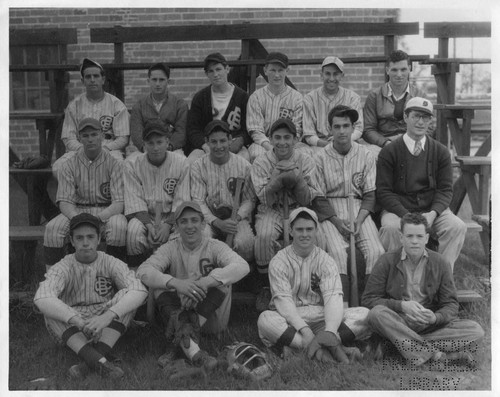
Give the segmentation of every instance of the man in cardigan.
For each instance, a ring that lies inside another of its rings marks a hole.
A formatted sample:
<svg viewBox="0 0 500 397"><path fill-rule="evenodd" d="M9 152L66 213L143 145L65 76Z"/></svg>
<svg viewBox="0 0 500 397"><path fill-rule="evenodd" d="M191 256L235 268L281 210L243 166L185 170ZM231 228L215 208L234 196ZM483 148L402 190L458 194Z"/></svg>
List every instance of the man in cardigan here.
<svg viewBox="0 0 500 397"><path fill-rule="evenodd" d="M424 249L429 237L426 216L414 213L407 213L401 218L402 242L403 247L398 250L384 254L378 260L370 276L362 298L362 305L371 309L368 315L368 321L374 332L389 340L412 366L418 367L427 362L433 366L459 360L473 367L475 363L473 354L477 347L477 343L485 334L480 325L473 321L464 319L458 319L458 302L452 272L446 260L440 254Z"/></svg>
<svg viewBox="0 0 500 397"><path fill-rule="evenodd" d="M227 122L231 131L232 140L230 146L230 152L243 156L248 162L249 158L247 147L252 141L246 130L246 111L248 99L248 93L228 82L229 66L224 56L219 53L211 53L204 59L204 70L211 84L196 93L192 101L187 120L187 146L185 152L190 164L210 151L205 139L204 129L211 120L221 120Z"/></svg>
<svg viewBox="0 0 500 397"><path fill-rule="evenodd" d="M417 97L411 99L406 105L404 114L407 130L405 134L381 150L377 164L377 199L382 208L380 239L387 252L401 247L399 218L409 212L421 212L427 221L431 235L439 241L439 251L447 262L453 267L463 245L466 229L465 223L452 213L449 207L452 196L452 173L450 155L446 147L425 135L433 113L432 103L424 98Z"/></svg>

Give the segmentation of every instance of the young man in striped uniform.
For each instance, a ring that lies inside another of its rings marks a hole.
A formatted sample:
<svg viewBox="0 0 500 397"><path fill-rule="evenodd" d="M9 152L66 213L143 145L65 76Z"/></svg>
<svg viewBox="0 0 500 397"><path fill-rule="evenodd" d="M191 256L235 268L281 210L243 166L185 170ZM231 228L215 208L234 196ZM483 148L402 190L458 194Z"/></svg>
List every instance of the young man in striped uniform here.
<svg viewBox="0 0 500 397"><path fill-rule="evenodd" d="M129 114L124 104L116 97L104 91L104 85L105 81L104 70L100 64L85 57L80 68L81 79L86 91L71 101L66 109L61 138L65 145L67 153L59 158L53 165L53 171L57 177L64 164L69 158L73 157L82 144L78 139L78 125L84 118L93 118L100 122L103 135L102 145L103 149L109 151L111 155L119 160L123 159L123 152L129 141Z"/></svg>
<svg viewBox="0 0 500 397"><path fill-rule="evenodd" d="M138 155L124 163L125 209L125 214L129 219L127 230L127 252L129 256L129 265L136 268L151 254L151 250L159 245L166 243L169 238L174 235L173 214L180 203L189 199L189 181L187 175L185 156L167 150L170 142L168 137L169 133L161 121L151 121L146 123L142 133L146 153ZM154 224L157 217L161 218L159 224ZM155 214L158 210L162 214Z"/></svg>
<svg viewBox="0 0 500 397"><path fill-rule="evenodd" d="M369 275L377 259L384 253L384 249L379 238L377 229L370 215L374 211L375 199L376 162L375 157L365 146L351 141L355 123L358 118L358 112L346 106L338 105L331 110L328 116L328 120L332 131L333 141L315 156L319 184L334 211L334 215L327 220L321 223L320 228L329 237L326 241L326 249L332 256L339 267L345 297L349 296L349 283L347 277L347 238L351 232L355 234L356 244L364 256L366 264L366 275ZM349 199L350 193L354 197L352 201L353 205L352 212L355 218L354 223L355 231L350 230Z"/></svg>
<svg viewBox="0 0 500 397"><path fill-rule="evenodd" d="M69 373L72 378L84 378L91 368L101 375L113 378L120 378L125 374L120 368L109 361L113 347L133 318L136 309L143 303L147 296L147 290L122 261L96 250L100 239L100 220L91 214L81 213L72 218L69 225L71 243L75 249L75 253L67 256L49 269L39 287L34 298L34 303L44 315L46 326L52 337L59 343L67 346L81 358L83 362L70 368Z"/></svg>
<svg viewBox="0 0 500 397"><path fill-rule="evenodd" d="M290 221L292 244L279 251L269 264L269 274L272 297L270 309L261 313L257 322L259 335L265 346L275 346L279 351L287 347L297 350L307 349L309 358L314 358L326 362L335 360L344 363L349 361L347 355L359 357L359 349L345 348L343 344L350 343L357 339L365 339L371 335L367 322L368 309L360 307L343 310L342 295L342 287L337 267L333 259L324 251L315 245L318 229L318 219L314 211L301 206L290 213Z"/></svg>
<svg viewBox="0 0 500 397"><path fill-rule="evenodd" d="M68 233L70 221L73 217L83 212L92 214L97 217L103 222L102 231L107 245L106 252L120 259L124 260L126 256L126 239L127 221L123 213L124 206L123 187L123 174L121 162L115 158L106 150L102 148L103 134L99 120L87 118L80 121L78 128L79 139L83 146L66 163L59 176L56 200L61 213L47 224L44 236L44 246L45 262L47 266L53 265L63 257L65 239Z"/></svg>
<svg viewBox="0 0 500 397"><path fill-rule="evenodd" d="M205 128L206 143L211 151L191 165L190 176L191 199L200 205L211 236L224 239L225 240L228 234L234 234L234 244L232 248L248 262L253 261L254 253L254 235L250 225L250 221L256 198L250 179L250 163L242 157L230 152L231 132L228 124L220 120L213 120ZM241 202L237 214L236 220L230 219L237 180L241 178L244 182L241 198Z"/></svg>
<svg viewBox="0 0 500 397"><path fill-rule="evenodd" d="M360 96L353 91L339 86L344 76L345 66L343 62L338 58L330 55L323 60L320 74L323 84L322 86L310 92L304 96L303 107L303 133L305 142L315 151L328 145L333 138L330 125L328 121L328 114L336 105L345 105L357 111L359 115L358 119L354 124L354 131L352 135L352 140L356 141L361 137L363 130L363 122L361 101Z"/></svg>

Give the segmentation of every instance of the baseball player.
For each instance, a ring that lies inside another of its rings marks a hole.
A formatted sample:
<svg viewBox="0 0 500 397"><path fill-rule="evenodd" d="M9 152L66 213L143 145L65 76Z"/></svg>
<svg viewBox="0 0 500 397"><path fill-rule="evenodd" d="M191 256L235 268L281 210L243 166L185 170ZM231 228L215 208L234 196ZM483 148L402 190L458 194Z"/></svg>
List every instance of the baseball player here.
<svg viewBox="0 0 500 397"><path fill-rule="evenodd" d="M103 87L105 82L104 70L100 64L85 57L80 68L81 79L86 91L71 101L65 111L65 116L61 134L61 138L66 147L67 153L59 158L53 165L53 170L57 178L65 162L75 154L82 144L78 139L78 125L85 118L97 119L100 123L104 138L102 142L102 147L119 160L123 159L123 151L129 141L129 114L124 104L116 97L104 91Z"/></svg>
<svg viewBox="0 0 500 397"><path fill-rule="evenodd" d="M209 152L209 147L205 141L204 130L207 124L213 120L221 120L227 122L231 131L230 151L249 160L247 147L252 141L246 129L246 111L248 99L248 94L238 87L228 82L229 68L226 58L221 53L211 53L204 59L204 71L210 82L210 85L197 92L193 98L187 121L187 135L188 143L186 151L190 164L200 157Z"/></svg>
<svg viewBox="0 0 500 397"><path fill-rule="evenodd" d="M344 76L345 65L338 57L328 56L322 62L320 75L323 83L323 85L305 95L303 102L303 134L305 142L311 147L314 152L327 145L333 138L330 125L328 121L328 114L336 105L344 105L356 110L359 114L359 118L354 125L354 129L351 140L356 141L361 137L363 129L363 122L361 101L360 96L353 91L339 86Z"/></svg>
<svg viewBox="0 0 500 397"><path fill-rule="evenodd" d="M264 72L267 77L268 84L252 93L248 101L247 112L247 129L253 141L249 148L250 160L252 162L261 154L272 149L272 145L270 141L270 128L275 121L281 118L286 118L292 120L295 126L297 133L297 140L296 149L308 151L308 146L300 142L302 137L302 113L303 99L300 93L286 84L286 77L288 70L289 61L287 55L277 52L272 52L267 56L264 68Z"/></svg>
<svg viewBox="0 0 500 397"><path fill-rule="evenodd" d="M130 120L130 134L133 144L140 152L144 152L143 131L148 121L161 121L169 134L169 150L184 156L183 149L186 143L186 124L188 108L186 102L169 91L170 72L170 68L166 65L162 63L157 63L148 68L148 77L147 81L150 88L150 94L140 99L132 108Z"/></svg>
<svg viewBox="0 0 500 397"><path fill-rule="evenodd" d="M87 118L80 121L78 128L79 139L83 146L66 163L59 176L56 198L61 214L51 220L45 228L44 243L45 262L47 266L52 266L64 256L64 243L68 233L70 220L75 216L83 212L97 216L103 224L102 232L106 242L106 252L120 259L125 259L126 253L125 245L126 241L127 220L123 214L124 205L123 188L123 176L121 163L106 150L102 148L103 134L100 121L94 119Z"/></svg>
<svg viewBox="0 0 500 397"><path fill-rule="evenodd" d="M294 149L297 139L297 131L294 123L289 119L279 119L270 127L270 137L273 149L264 153L255 160L250 170L251 179L256 193L260 201L257 211L255 229L256 229L255 254L257 269L264 287L269 285L268 274L268 265L276 252L276 242L282 233L284 225L284 205L286 200L290 210L302 206L308 206L316 196L322 195L314 179L316 170L314 160L305 154ZM257 309L261 311L267 308L266 298L270 298L268 288L264 288L260 293L261 297L257 301Z"/></svg>
<svg viewBox="0 0 500 397"><path fill-rule="evenodd" d="M266 346L274 346L279 350L287 346L293 349L307 349L309 358L315 358L321 361L339 361L344 363L349 361L346 354L359 356L359 350L355 348L346 348L342 346L355 340L368 338L370 333L367 321L368 309L362 307L343 309L342 297L343 293L339 275L335 262L327 253L315 245L319 222L315 212L305 207L298 207L290 213L290 221L292 244L279 251L271 261L269 267L269 275L272 297L270 308L260 314L257 325L260 338Z"/></svg>
<svg viewBox="0 0 500 397"><path fill-rule="evenodd" d="M358 111L343 105L338 105L330 111L328 118L333 136L333 141L321 151L317 152L315 157L320 188L325 194L335 214L319 226L326 237L326 247L339 267L345 297L349 296L349 283L347 277L347 247L346 238L352 231L355 235L356 244L364 256L366 265L366 275L370 274L375 263L384 250L378 235L378 231L370 215L374 211L375 201L375 193L376 165L375 156L364 146L352 141L355 123L358 118ZM354 225L356 230L350 231L349 200L350 193L354 196L352 212L355 217Z"/></svg>
<svg viewBox="0 0 500 397"><path fill-rule="evenodd" d="M143 303L147 296L147 290L122 261L97 250L100 238L100 219L88 213L81 213L73 217L69 223L71 245L75 248L75 253L67 256L49 269L40 285L34 298L34 303L44 315L46 326L50 334L59 343L67 346L83 360L80 364L72 366L69 370L70 377L82 378L92 369L101 375L113 378L118 378L124 375L122 369L108 361L112 349L132 319L137 308Z"/></svg>
<svg viewBox="0 0 500 397"><path fill-rule="evenodd" d="M220 120L213 120L205 126L206 141L210 149L209 153L196 161L191 165L190 176L191 198L200 205L211 236L225 239L228 234L234 234L234 250L248 262L253 261L254 253L254 235L250 225L250 221L256 198L250 179L250 163L242 157L230 152L231 132L228 124ZM237 211L236 220L231 219L233 201L238 178L244 182L240 205Z"/></svg>
<svg viewBox="0 0 500 397"><path fill-rule="evenodd" d="M137 276L145 285L154 290L154 294L162 320L167 326L167 336L174 336L174 345L179 346L183 353L194 365L212 369L218 361L199 347L200 338L199 333L200 327L206 333L218 333L227 328L231 304L231 285L245 276L249 271L249 264L222 242L205 236L202 231L206 227L202 210L197 203L189 201L181 204L177 209L174 217L180 238L170 241L163 245L147 260L138 269ZM164 367L173 361L176 351L170 344L165 354L160 357L159 364Z"/></svg>
<svg viewBox="0 0 500 397"><path fill-rule="evenodd" d="M124 179L125 195L124 200L125 214L129 219L127 230L127 252L129 256L128 264L132 267L136 267L150 256L150 250L165 242L174 235L173 220L173 214L178 205L189 198L189 181L186 177L186 164L184 155L168 151L170 141L168 137L169 133L161 121L148 121L142 132L145 152L124 163ZM160 224L154 224L158 216L155 211L161 211Z"/></svg>

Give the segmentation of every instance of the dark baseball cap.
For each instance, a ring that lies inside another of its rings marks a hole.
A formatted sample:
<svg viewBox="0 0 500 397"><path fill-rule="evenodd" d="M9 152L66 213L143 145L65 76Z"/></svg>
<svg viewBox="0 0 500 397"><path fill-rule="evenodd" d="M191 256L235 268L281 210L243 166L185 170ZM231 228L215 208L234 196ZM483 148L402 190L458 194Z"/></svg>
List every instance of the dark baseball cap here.
<svg viewBox="0 0 500 397"><path fill-rule="evenodd" d="M354 123L359 119L359 115L357 111L356 110L344 105L337 105L329 112L328 116L328 120L330 127L332 124L334 116L335 117L347 117L352 121L350 122Z"/></svg>
<svg viewBox="0 0 500 397"><path fill-rule="evenodd" d="M231 133L230 128L227 122L220 120L213 120L207 124L204 130L204 134L208 137L211 133L219 131L221 131L225 132L229 134Z"/></svg>
<svg viewBox="0 0 500 397"><path fill-rule="evenodd" d="M278 130L280 128L284 128L288 129L290 133L291 133L295 136L297 136L297 132L296 127L292 120L291 120L287 118L280 118L273 123L270 129L270 136L272 135L274 131Z"/></svg>
<svg viewBox="0 0 500 397"><path fill-rule="evenodd" d="M196 202L190 201L185 201L179 206L175 212L174 217L174 221L177 221L178 219L187 208L191 209L195 211L196 212L200 213L200 214L203 220L204 218L203 213L200 207Z"/></svg>
<svg viewBox="0 0 500 397"><path fill-rule="evenodd" d="M80 132L87 128L90 128L94 130L99 130L99 132L102 128L101 124L98 120L91 118L84 118L86 119L81 120L79 124L78 125L78 132Z"/></svg>
<svg viewBox="0 0 500 397"><path fill-rule="evenodd" d="M145 126L144 130L143 131L143 140L147 140L152 134L157 134L163 136L168 136L168 132L162 122L156 121L148 121Z"/></svg>
<svg viewBox="0 0 500 397"><path fill-rule="evenodd" d="M220 63L225 66L228 64L226 59L221 53L217 52L216 53L212 53L207 56L204 61L204 70L206 71L210 63Z"/></svg>
<svg viewBox="0 0 500 397"><path fill-rule="evenodd" d="M88 58L84 58L84 59L81 66L80 71L82 78L84 75L85 68L86 69L90 67L96 67L100 69L103 74L104 70L102 66L97 62Z"/></svg>
<svg viewBox="0 0 500 397"><path fill-rule="evenodd" d="M99 233L100 227L100 220L96 217L88 213L81 213L71 218L70 223L70 231L72 231L79 226L83 224L88 224L96 228L96 229Z"/></svg>
<svg viewBox="0 0 500 397"><path fill-rule="evenodd" d="M266 65L272 63L277 63L281 65L285 68L287 68L289 64L289 62L288 58L285 54L278 52L273 52L269 53L266 59Z"/></svg>
<svg viewBox="0 0 500 397"><path fill-rule="evenodd" d="M148 76L150 76L151 72L155 70L162 70L165 74L167 77L167 79L170 78L170 67L163 63L157 63L153 65L148 69Z"/></svg>

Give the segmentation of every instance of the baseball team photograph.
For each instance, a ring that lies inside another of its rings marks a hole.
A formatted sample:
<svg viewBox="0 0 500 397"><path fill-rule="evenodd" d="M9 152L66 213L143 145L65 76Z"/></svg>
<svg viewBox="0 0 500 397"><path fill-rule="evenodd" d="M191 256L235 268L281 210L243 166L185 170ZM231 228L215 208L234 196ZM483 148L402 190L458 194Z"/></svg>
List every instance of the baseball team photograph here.
<svg viewBox="0 0 500 397"><path fill-rule="evenodd" d="M380 8L9 8L9 185L9 266L1 286L9 295L5 325L5 353L1 388L5 393L67 390L76 391L314 390L319 391L479 391L495 392L491 276L491 23L494 6L485 0L485 9L471 14L473 4L453 12L444 5L431 16L427 9Z"/></svg>

